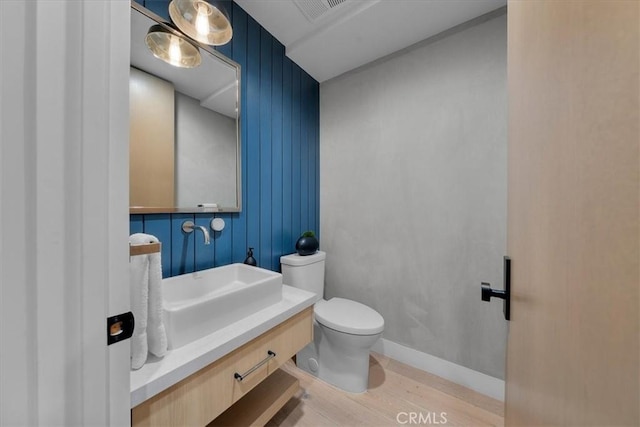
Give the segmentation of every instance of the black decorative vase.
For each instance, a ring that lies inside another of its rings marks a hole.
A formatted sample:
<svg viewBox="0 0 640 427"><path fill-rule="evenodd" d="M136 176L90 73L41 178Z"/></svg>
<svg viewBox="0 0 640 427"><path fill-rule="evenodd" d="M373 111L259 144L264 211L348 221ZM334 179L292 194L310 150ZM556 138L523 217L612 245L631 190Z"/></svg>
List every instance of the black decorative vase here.
<svg viewBox="0 0 640 427"><path fill-rule="evenodd" d="M314 237L305 237L303 236L298 239L295 246L297 253L302 256L306 256L315 254L319 248L319 244L318 240Z"/></svg>

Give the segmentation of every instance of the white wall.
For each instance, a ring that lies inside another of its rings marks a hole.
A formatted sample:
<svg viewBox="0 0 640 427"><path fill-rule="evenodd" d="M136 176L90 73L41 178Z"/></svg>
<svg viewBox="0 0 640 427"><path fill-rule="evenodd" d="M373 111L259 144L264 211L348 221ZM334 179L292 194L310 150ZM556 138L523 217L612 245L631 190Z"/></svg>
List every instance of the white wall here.
<svg viewBox="0 0 640 427"><path fill-rule="evenodd" d="M321 198L321 248L327 252L326 297L341 296L362 302L378 310L386 320L383 338L499 378L503 378L507 323L503 318L501 302L483 303L480 298L480 281L490 281L494 287L502 288L502 258L506 253L506 144L507 140L506 51L506 15L501 16L419 44L400 53L321 84Z"/></svg>

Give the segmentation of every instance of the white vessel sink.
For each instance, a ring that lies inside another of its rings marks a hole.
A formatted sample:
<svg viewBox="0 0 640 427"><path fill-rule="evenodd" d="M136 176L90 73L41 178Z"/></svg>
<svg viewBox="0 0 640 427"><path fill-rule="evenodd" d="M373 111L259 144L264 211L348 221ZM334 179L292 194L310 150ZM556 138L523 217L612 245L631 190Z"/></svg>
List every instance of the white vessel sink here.
<svg viewBox="0 0 640 427"><path fill-rule="evenodd" d="M243 264L232 264L224 266L169 278L162 280L163 296L163 317L168 339L169 349L175 349L212 333L264 308L282 301L282 275L272 271Z"/></svg>

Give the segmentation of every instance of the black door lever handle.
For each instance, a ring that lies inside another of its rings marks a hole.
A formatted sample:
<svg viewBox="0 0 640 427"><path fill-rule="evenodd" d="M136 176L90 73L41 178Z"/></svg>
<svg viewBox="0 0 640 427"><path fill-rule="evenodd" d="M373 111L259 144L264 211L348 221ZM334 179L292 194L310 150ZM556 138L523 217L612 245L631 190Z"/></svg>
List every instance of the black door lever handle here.
<svg viewBox="0 0 640 427"><path fill-rule="evenodd" d="M504 315L506 320L510 320L510 273L511 265L509 257L505 256L504 259L504 290L498 290L492 289L490 283L481 282L481 297L482 301L490 301L491 297L499 298L504 300Z"/></svg>
<svg viewBox="0 0 640 427"><path fill-rule="evenodd" d="M505 290L496 290L492 289L490 284L482 281L481 285L482 291L481 297L483 301L490 301L490 297L495 297L503 299L506 299L507 295Z"/></svg>

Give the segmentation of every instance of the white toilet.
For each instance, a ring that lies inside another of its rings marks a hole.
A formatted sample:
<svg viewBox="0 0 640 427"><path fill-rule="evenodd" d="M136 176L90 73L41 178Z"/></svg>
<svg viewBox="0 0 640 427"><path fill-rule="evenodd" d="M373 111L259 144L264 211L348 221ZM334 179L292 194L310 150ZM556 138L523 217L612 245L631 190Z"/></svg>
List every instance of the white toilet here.
<svg viewBox="0 0 640 427"><path fill-rule="evenodd" d="M357 393L365 392L368 388L369 358L370 349L381 335L384 328L384 319L378 312L363 304L343 298L333 298L327 301L323 299L324 294L325 252L318 251L315 255L303 256L295 254L280 257L284 284L316 293L319 298L314 307L314 340L296 355L297 366L317 377L345 391Z"/></svg>

